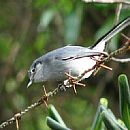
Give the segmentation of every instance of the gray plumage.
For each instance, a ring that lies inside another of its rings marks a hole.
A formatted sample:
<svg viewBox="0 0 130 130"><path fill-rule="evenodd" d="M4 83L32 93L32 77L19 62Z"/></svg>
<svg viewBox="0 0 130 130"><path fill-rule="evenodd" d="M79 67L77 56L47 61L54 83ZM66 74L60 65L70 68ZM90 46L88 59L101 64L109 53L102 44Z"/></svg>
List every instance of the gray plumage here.
<svg viewBox="0 0 130 130"><path fill-rule="evenodd" d="M97 43L96 43L92 46L88 48L79 46L67 46L51 51L35 60L32 64L28 72L30 80L29 84L28 85L29 87L32 83L33 82L39 82L52 81L50 80L57 81L62 81L66 79L65 72L69 73L73 76L79 76L85 71L92 68L96 63L96 61L90 58L93 57L97 58L102 55L108 55L104 51L106 47L107 41L109 40L123 29L129 25L130 25L130 17L129 17L123 21L116 26L112 29L106 34L101 38L99 39ZM83 79L86 78L87 78L92 74L94 70L92 70L90 71L84 75Z"/></svg>

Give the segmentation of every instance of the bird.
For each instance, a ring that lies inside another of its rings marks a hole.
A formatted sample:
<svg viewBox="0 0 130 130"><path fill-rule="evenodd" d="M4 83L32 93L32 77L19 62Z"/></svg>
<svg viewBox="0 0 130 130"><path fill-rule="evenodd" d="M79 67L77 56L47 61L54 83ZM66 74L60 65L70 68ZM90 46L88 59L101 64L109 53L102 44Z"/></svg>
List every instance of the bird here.
<svg viewBox="0 0 130 130"><path fill-rule="evenodd" d="M98 40L97 41L96 43L89 47L77 46L68 45L51 51L41 56L35 60L33 62L28 71L28 75L30 80L27 86L28 87L33 83L50 81L63 81L67 79L67 77L65 74L65 73L69 73L73 76L79 76L86 71L90 69L82 78L83 79L85 79L89 77L93 74L94 70L95 69L91 70L92 67L96 65L97 61L92 59L93 56L96 60L97 59L101 56L107 56L106 47L108 43L108 41L114 37L114 36L120 32L125 28L130 25L130 16L128 17L119 23L115 26Z"/></svg>

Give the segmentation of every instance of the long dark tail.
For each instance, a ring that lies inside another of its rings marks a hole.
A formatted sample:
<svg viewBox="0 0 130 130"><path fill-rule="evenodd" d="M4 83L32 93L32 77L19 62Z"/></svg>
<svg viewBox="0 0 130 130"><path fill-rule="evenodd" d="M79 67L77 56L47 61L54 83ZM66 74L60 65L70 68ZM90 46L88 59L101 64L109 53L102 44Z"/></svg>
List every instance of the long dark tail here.
<svg viewBox="0 0 130 130"><path fill-rule="evenodd" d="M108 32L102 37L92 46L90 47L94 49L95 49L99 51L103 51L105 48L108 41L118 33L128 26L129 24L130 26L130 16L128 17L124 20L115 26Z"/></svg>

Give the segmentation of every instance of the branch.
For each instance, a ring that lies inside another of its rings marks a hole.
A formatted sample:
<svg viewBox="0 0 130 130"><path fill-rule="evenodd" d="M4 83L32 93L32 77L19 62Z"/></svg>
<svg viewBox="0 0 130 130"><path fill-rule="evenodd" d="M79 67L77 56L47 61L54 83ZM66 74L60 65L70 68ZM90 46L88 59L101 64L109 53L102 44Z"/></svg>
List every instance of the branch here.
<svg viewBox="0 0 130 130"><path fill-rule="evenodd" d="M117 3L130 4L130 1L128 0L83 0L84 2L89 3L105 3L109 4L113 3Z"/></svg>
<svg viewBox="0 0 130 130"><path fill-rule="evenodd" d="M115 25L118 24L119 19L121 12L123 4L122 3L118 3L120 4L117 4L115 15L115 23L114 21Z"/></svg>
<svg viewBox="0 0 130 130"><path fill-rule="evenodd" d="M16 121L16 120L20 120L22 116L23 116L28 112L39 106L44 103L45 103L46 106L46 102L49 96L50 97L54 96L60 91L64 91L67 89L63 89L63 86L58 86L57 88L50 92L49 92L41 97L38 101L32 104L22 111L16 114L11 118L4 122L0 124L0 129L2 129L7 126L12 124L13 123L17 122Z"/></svg>
<svg viewBox="0 0 130 130"><path fill-rule="evenodd" d="M130 58L123 59L119 59L119 58L112 57L111 59L114 61L124 63L130 62Z"/></svg>

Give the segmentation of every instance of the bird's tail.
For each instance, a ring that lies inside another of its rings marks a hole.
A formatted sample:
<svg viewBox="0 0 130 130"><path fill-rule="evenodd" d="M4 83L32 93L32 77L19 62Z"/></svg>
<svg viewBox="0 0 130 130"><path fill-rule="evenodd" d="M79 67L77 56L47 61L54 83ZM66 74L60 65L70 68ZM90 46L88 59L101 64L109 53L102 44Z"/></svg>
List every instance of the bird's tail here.
<svg viewBox="0 0 130 130"><path fill-rule="evenodd" d="M108 32L102 37L92 46L90 47L93 49L95 49L101 51L105 50L106 45L108 41L118 33L120 32L125 28L130 25L130 16L128 17L124 20L120 22L120 23L115 26Z"/></svg>

